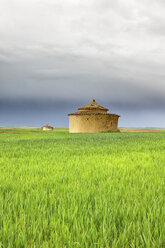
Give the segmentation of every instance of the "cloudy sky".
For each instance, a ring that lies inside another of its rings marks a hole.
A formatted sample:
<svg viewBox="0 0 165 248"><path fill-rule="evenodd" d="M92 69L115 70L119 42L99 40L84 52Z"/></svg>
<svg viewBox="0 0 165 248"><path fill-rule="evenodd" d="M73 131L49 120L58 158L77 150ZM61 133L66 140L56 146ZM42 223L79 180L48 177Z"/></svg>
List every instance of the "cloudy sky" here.
<svg viewBox="0 0 165 248"><path fill-rule="evenodd" d="M94 98L99 104L109 108L110 112L120 114L119 127L165 127L165 0L58 0L0 0L0 126L39 126L47 123L56 126L68 126L68 118L67 114L88 103Z"/></svg>

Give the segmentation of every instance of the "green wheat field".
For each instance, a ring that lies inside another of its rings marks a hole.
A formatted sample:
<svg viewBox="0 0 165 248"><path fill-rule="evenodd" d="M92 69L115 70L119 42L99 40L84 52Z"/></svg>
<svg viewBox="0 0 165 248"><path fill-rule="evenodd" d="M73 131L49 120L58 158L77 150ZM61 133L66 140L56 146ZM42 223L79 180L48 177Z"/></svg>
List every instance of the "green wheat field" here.
<svg viewBox="0 0 165 248"><path fill-rule="evenodd" d="M87 134L69 134L68 129L57 129L53 131L25 130L7 130L3 129L0 133L0 248L23 248L27 247L42 248L52 247L59 248L130 248L165 248L165 133L109 133Z"/></svg>

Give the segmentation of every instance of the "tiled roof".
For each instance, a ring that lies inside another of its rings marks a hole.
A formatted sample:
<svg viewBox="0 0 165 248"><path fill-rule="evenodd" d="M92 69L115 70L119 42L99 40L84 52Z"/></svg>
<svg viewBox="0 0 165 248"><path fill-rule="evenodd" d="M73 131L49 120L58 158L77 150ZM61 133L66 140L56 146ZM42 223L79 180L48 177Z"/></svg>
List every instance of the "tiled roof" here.
<svg viewBox="0 0 165 248"><path fill-rule="evenodd" d="M53 127L47 124L48 125L42 126L48 128L53 128Z"/></svg>
<svg viewBox="0 0 165 248"><path fill-rule="evenodd" d="M97 102L93 99L91 103L83 107L78 108L78 110L103 110L108 111L108 109L103 107L96 103Z"/></svg>

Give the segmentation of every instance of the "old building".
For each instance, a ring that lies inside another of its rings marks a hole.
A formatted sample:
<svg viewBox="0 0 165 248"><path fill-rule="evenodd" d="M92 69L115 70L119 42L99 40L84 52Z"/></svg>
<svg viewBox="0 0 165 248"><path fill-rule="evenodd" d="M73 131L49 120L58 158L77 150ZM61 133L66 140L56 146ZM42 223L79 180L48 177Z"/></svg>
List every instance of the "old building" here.
<svg viewBox="0 0 165 248"><path fill-rule="evenodd" d="M116 131L118 128L118 119L120 116L116 114L108 113L108 109L103 107L96 103L94 99L93 100L90 104L80 108L78 108L78 112L68 114L69 118L69 132L72 133L89 133L104 132L112 130L112 131Z"/></svg>
<svg viewBox="0 0 165 248"><path fill-rule="evenodd" d="M47 124L48 125L46 125L41 128L44 132L45 131L53 130L53 127Z"/></svg>

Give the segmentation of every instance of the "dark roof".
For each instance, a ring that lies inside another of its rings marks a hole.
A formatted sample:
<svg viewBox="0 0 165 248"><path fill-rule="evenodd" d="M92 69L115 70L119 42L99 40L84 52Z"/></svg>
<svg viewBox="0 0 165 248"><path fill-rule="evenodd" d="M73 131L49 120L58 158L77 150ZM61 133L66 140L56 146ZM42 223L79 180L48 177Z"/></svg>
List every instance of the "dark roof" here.
<svg viewBox="0 0 165 248"><path fill-rule="evenodd" d="M42 126L48 128L53 128L53 127L47 124L48 125Z"/></svg>
<svg viewBox="0 0 165 248"><path fill-rule="evenodd" d="M93 98L92 102L87 105L83 107L78 108L78 110L103 110L107 111L110 109L104 108L104 107L99 105L99 103L98 105L94 99Z"/></svg>

